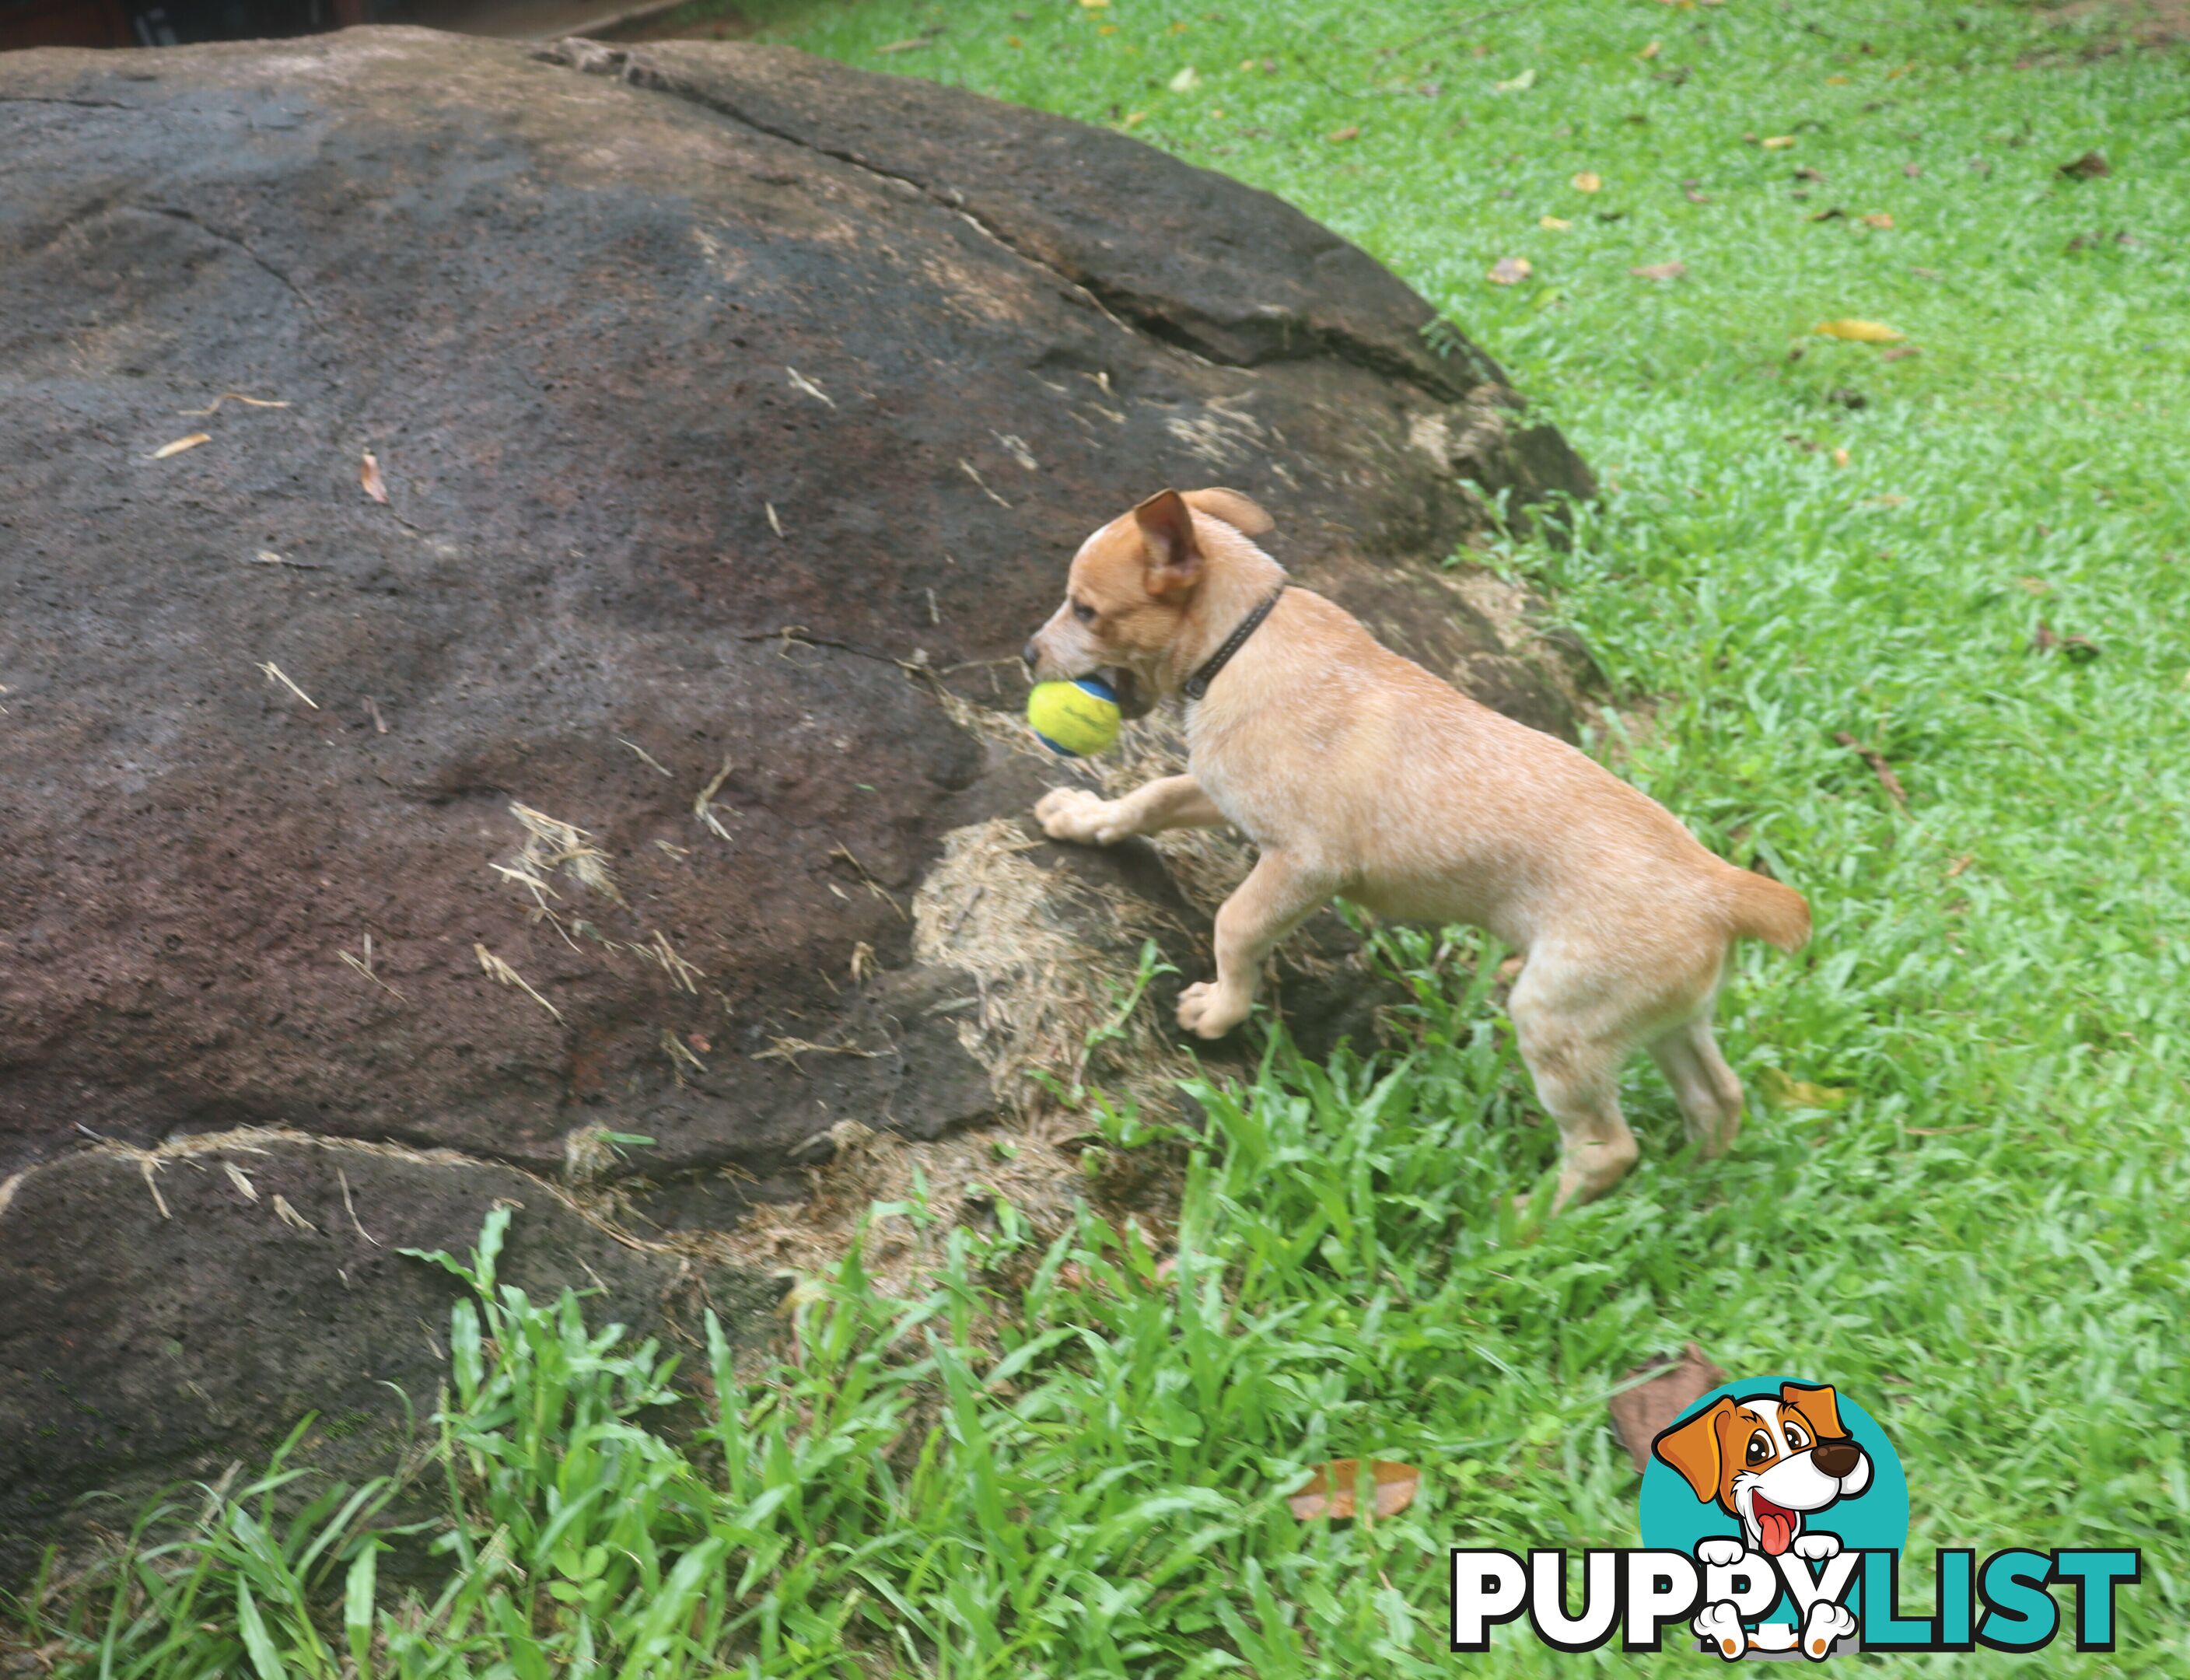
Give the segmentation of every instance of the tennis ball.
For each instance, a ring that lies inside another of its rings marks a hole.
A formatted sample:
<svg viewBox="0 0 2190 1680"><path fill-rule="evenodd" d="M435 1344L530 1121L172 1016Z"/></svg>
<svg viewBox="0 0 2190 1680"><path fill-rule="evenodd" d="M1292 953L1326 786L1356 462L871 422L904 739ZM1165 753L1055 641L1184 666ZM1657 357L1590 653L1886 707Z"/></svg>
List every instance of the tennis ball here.
<svg viewBox="0 0 2190 1680"><path fill-rule="evenodd" d="M1088 756L1104 752L1115 741L1120 729L1121 709L1114 690L1099 678L1090 676L1070 681L1052 681L1036 684L1030 692L1026 716L1039 738L1053 751L1066 756Z"/></svg>

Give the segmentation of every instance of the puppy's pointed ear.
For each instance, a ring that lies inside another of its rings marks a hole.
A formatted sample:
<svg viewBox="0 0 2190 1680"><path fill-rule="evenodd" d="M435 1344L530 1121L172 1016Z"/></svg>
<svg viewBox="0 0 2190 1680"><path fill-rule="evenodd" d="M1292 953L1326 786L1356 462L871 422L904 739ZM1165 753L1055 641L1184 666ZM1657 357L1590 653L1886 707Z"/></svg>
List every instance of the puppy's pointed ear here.
<svg viewBox="0 0 2190 1680"><path fill-rule="evenodd" d="M1183 498L1192 508L1222 520L1252 538L1274 530L1274 519L1246 495L1227 488L1211 487L1184 493Z"/></svg>
<svg viewBox="0 0 2190 1680"><path fill-rule="evenodd" d="M1809 1385L1784 1382L1779 1394L1783 1406L1795 1410L1812 1426L1813 1433L1818 1439L1848 1439L1850 1432L1842 1425L1837 1409L1836 1391L1830 1385Z"/></svg>
<svg viewBox="0 0 2190 1680"><path fill-rule="evenodd" d="M1713 1502L1719 1497L1722 1465L1721 1422L1735 1409L1731 1399L1722 1397L1710 1408L1660 1433L1653 1441L1653 1453L1682 1475L1700 1501Z"/></svg>
<svg viewBox="0 0 2190 1680"><path fill-rule="evenodd" d="M1151 596L1162 597L1184 592L1199 580L1203 559L1195 538L1192 514L1183 497L1167 488L1134 508L1133 514L1146 553L1145 586Z"/></svg>

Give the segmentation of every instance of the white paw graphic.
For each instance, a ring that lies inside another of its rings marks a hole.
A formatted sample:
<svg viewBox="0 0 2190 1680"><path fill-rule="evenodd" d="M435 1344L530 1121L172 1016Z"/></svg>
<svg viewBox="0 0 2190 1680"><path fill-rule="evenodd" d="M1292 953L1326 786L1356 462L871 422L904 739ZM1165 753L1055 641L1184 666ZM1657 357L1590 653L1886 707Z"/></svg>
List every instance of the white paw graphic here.
<svg viewBox="0 0 2190 1680"><path fill-rule="evenodd" d="M1700 1541L1695 1549L1695 1555L1699 1562L1706 1566L1729 1566L1738 1564L1745 1554L1746 1549L1739 1541L1725 1537L1711 1537Z"/></svg>
<svg viewBox="0 0 2190 1680"><path fill-rule="evenodd" d="M1830 1652L1836 1639L1854 1634L1857 1622L1852 1612L1840 1605L1821 1600L1813 1605L1804 1620L1801 1649L1805 1658L1820 1661Z"/></svg>
<svg viewBox="0 0 2190 1680"><path fill-rule="evenodd" d="M1707 1606L1691 1620L1692 1632L1728 1661L1739 1660L1746 1653L1749 1641L1739 1615L1732 1602L1722 1601Z"/></svg>
<svg viewBox="0 0 2190 1680"><path fill-rule="evenodd" d="M1791 1548L1798 1558L1813 1562L1828 1559L1839 1554L1842 1548L1841 1540L1828 1531L1800 1535L1793 1541Z"/></svg>

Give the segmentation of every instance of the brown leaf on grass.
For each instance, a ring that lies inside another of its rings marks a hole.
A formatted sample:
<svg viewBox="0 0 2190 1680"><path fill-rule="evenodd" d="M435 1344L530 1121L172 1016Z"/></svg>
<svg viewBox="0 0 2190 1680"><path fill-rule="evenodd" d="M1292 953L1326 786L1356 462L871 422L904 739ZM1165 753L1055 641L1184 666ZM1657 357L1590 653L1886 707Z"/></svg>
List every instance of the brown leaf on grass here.
<svg viewBox="0 0 2190 1680"><path fill-rule="evenodd" d="M360 485L365 494L375 502L385 505L389 499L379 464L374 454L369 450L362 453L360 477Z"/></svg>
<svg viewBox="0 0 2190 1680"><path fill-rule="evenodd" d="M1811 166L1805 165L1797 167L1794 172L1794 178L1821 184L1825 183L1828 178L1823 171Z"/></svg>
<svg viewBox="0 0 2190 1680"><path fill-rule="evenodd" d="M2018 585L2028 593L2034 596L2042 596L2051 592L2052 586L2047 580L2034 576L2023 576L2017 578Z"/></svg>
<svg viewBox="0 0 2190 1680"><path fill-rule="evenodd" d="M1655 59L1663 48L1660 41L1652 40L1637 54L1638 59L1645 61Z"/></svg>
<svg viewBox="0 0 2190 1680"><path fill-rule="evenodd" d="M2096 150L2091 150L2059 167L2057 173L2068 179L2084 180L2102 178L2111 174L2111 168L2102 154Z"/></svg>
<svg viewBox="0 0 2190 1680"><path fill-rule="evenodd" d="M1671 281L1687 274L1686 265L1682 261L1674 260L1655 264L1631 268L1628 272L1631 276L1652 282Z"/></svg>
<svg viewBox="0 0 2190 1680"><path fill-rule="evenodd" d="M1847 341L1870 343L1891 343L1903 338L1903 333L1882 323L1857 319L1837 319L1819 323L1813 330L1813 333Z"/></svg>
<svg viewBox="0 0 2190 1680"><path fill-rule="evenodd" d="M1835 206L1812 214L1808 219L1812 223L1845 219L1847 213L1841 207Z"/></svg>
<svg viewBox="0 0 2190 1680"><path fill-rule="evenodd" d="M1895 227L1894 219L1890 213L1865 213L1860 219L1864 224L1876 230L1887 230Z"/></svg>
<svg viewBox="0 0 2190 1680"><path fill-rule="evenodd" d="M1581 171L1571 176L1570 184L1574 190L1587 194L1592 194L1600 190L1603 185L1601 176L1591 171Z"/></svg>
<svg viewBox="0 0 2190 1680"><path fill-rule="evenodd" d="M895 54L930 47L933 43L928 37L912 37L888 43L876 49L877 55Z"/></svg>
<svg viewBox="0 0 2190 1680"><path fill-rule="evenodd" d="M1835 448L1831 452L1831 458L1835 468L1844 468L1850 464L1850 452L1845 446Z"/></svg>
<svg viewBox="0 0 2190 1680"><path fill-rule="evenodd" d="M1647 1467L1654 1439L1675 1422L1687 1406L1728 1380L1728 1373L1711 1361L1692 1340L1677 1360L1664 1355L1628 1371L1620 1380L1622 1387L1607 1403L1615 1431L1639 1473Z"/></svg>
<svg viewBox="0 0 2190 1680"><path fill-rule="evenodd" d="M2045 656L2058 651L2074 663L2087 663L2100 657L2101 650L2097 643L2080 635L2062 635L2044 621L2040 621L2031 644L2032 651Z"/></svg>
<svg viewBox="0 0 2190 1680"><path fill-rule="evenodd" d="M1836 744L1856 753L1866 762L1882 786L1897 804L1906 810L1909 803L1906 791L1889 763L1881 752L1861 746L1853 735L1846 731L1836 731L1833 737Z"/></svg>
<svg viewBox="0 0 2190 1680"><path fill-rule="evenodd" d="M1286 1498L1294 1516L1303 1522L1325 1517L1337 1521L1357 1516L1357 1484L1363 1465L1359 1460L1347 1458L1319 1464L1312 1468L1308 1482ZM1421 1473L1415 1467L1390 1461L1370 1460L1366 1467L1373 1484L1373 1511L1377 1517L1392 1517L1409 1507L1419 1490Z"/></svg>
<svg viewBox="0 0 2190 1680"><path fill-rule="evenodd" d="M1892 361L1921 355L1921 348L1912 345L1900 345L1883 350L1880 359L1884 361Z"/></svg>
<svg viewBox="0 0 2190 1680"><path fill-rule="evenodd" d="M1946 879L1955 879L1966 870L1974 860L1974 854L1965 854L1952 860L1946 871Z"/></svg>
<svg viewBox="0 0 2190 1680"><path fill-rule="evenodd" d="M1573 223L1567 219L1548 214L1540 216L1539 225L1548 230L1563 231L1571 230Z"/></svg>
<svg viewBox="0 0 2190 1680"><path fill-rule="evenodd" d="M147 458L153 461L167 459L210 441L210 434L201 432L190 434L163 446L156 451Z"/></svg>
<svg viewBox="0 0 2190 1680"><path fill-rule="evenodd" d="M1906 178L1914 179L1920 178L1922 173L1921 166L1913 160L1904 162L1902 167L1902 172Z"/></svg>
<svg viewBox="0 0 2190 1680"><path fill-rule="evenodd" d="M1328 142L1336 144L1349 142L1359 138L1362 131L1359 124L1349 124L1331 131L1325 138Z"/></svg>
<svg viewBox="0 0 2190 1680"><path fill-rule="evenodd" d="M1496 261L1486 273L1486 278L1490 283L1503 286L1511 286L1528 278L1533 272L1533 264L1526 258L1506 257Z"/></svg>
<svg viewBox="0 0 2190 1680"><path fill-rule="evenodd" d="M1762 148L1768 150L1777 150L1792 148L1797 142L1796 137L1790 135L1766 137L1759 142Z"/></svg>

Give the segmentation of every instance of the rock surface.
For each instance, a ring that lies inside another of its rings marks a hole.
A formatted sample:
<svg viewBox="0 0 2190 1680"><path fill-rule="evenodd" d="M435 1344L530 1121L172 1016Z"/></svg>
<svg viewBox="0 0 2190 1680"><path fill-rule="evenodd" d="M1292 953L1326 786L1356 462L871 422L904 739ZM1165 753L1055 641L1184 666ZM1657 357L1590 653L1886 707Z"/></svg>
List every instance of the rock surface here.
<svg viewBox="0 0 2190 1680"><path fill-rule="evenodd" d="M1024 1062L1078 1042L1147 936L1194 965L1211 856L1067 858L1029 837L1024 809L1058 769L1025 754L1014 651L1052 604L1081 536L1157 485L1230 483L1273 509L1279 558L1415 655L1530 722L1562 729L1586 660L1530 633L1513 591L1444 559L1485 525L1488 497L1589 488L1557 434L1527 425L1498 371L1371 259L1274 200L1109 133L769 48L519 46L388 29L155 54L43 51L0 57L0 1373L52 1371L90 1407L19 1468L44 1500L135 1462L182 1466L278 1430L363 1370L355 1353L419 1315L418 1288L329 1212L324 1166L342 1139L441 1152L372 1211L409 1240L461 1248L496 1195L562 1207L543 1178L627 1172L598 1134L636 1132L664 1225L719 1221L821 1153L844 1120L933 1136L1023 1093ZM124 1147L254 1125L335 1141L281 1146L313 1234L268 1218L217 1172L163 1172L220 1214L161 1221ZM319 1271L302 1285L266 1320L235 1311L260 1267L309 1247ZM1036 1030L1018 993L1063 950L1092 954L1077 990ZM542 1246L596 1265L622 1250L565 1207ZM1294 989L1295 1018L1329 1029L1353 988ZM177 1323L226 1318L227 1342L133 1321L148 1292ZM44 1402L11 1379L0 1439ZM1166 986L1132 1047L1159 1048Z"/></svg>

